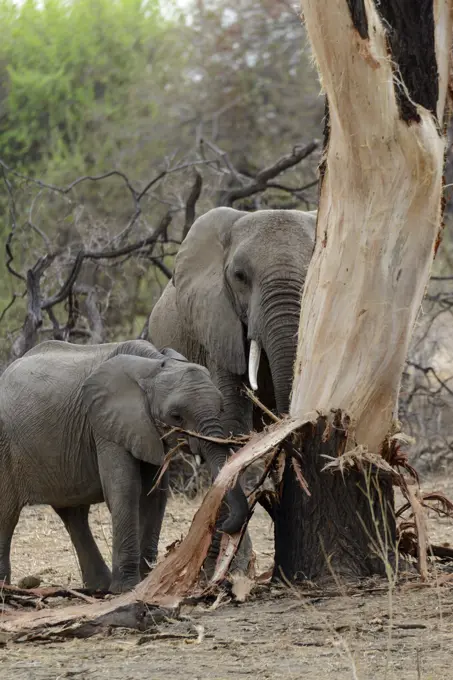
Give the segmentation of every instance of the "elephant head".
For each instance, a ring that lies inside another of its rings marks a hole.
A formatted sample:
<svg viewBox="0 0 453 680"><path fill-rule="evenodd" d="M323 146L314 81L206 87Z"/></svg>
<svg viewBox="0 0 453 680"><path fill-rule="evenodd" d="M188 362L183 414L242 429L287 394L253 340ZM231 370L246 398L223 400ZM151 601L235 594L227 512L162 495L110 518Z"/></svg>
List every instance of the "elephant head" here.
<svg viewBox="0 0 453 680"><path fill-rule="evenodd" d="M277 410L287 413L296 348L301 295L307 269L314 247L316 213L287 210L263 210L251 213L228 208L216 208L197 219L182 244L176 258L174 278L178 311L190 333L208 353L216 365L223 367L234 374L245 374L249 364L249 378L252 388L256 389L261 349L265 352L270 368Z"/></svg>
<svg viewBox="0 0 453 680"><path fill-rule="evenodd" d="M197 432L208 437L223 438L224 434L220 421L222 405L222 396L211 380L208 370L200 365L189 363L181 354L167 348L157 359L124 354L120 354L105 361L86 379L82 388L82 396L90 423L95 433L123 447L137 458L157 466L163 464L164 454L163 444L158 428L159 423ZM238 484L226 494L225 500L230 512L221 529L228 533L237 533L248 515L248 504L242 488ZM200 439L200 449L214 480L226 461L229 450L223 445Z"/></svg>

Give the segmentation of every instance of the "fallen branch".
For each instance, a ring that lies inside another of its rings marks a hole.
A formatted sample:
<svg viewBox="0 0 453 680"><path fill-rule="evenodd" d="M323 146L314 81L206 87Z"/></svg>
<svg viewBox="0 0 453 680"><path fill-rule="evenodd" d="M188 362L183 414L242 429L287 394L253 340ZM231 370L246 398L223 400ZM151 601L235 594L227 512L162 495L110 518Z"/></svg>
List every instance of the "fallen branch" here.
<svg viewBox="0 0 453 680"><path fill-rule="evenodd" d="M48 587L24 588L0 582L0 611L3 615L7 612L15 608L28 607L38 610L43 609L48 599L58 598L73 599L77 599L92 604L96 603L101 599L105 597L108 593L99 591L94 592L87 589L72 589L52 586Z"/></svg>

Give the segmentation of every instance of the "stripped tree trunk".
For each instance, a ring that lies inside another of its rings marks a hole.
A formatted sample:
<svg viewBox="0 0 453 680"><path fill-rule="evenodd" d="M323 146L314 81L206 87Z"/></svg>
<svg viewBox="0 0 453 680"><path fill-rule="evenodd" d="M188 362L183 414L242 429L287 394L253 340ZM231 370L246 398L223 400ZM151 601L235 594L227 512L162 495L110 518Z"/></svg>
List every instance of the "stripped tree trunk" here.
<svg viewBox="0 0 453 680"><path fill-rule="evenodd" d="M298 483L290 460L286 462L276 519L276 575L283 573L287 579L307 578L318 579L330 573L359 576L384 572L395 551L392 486L385 475L373 476L377 468L369 465L360 472L357 465L344 475L321 470L328 460L355 449L357 458L389 451L388 440L396 410L399 385L410 337L428 280L441 229L445 113L448 85L451 38L451 0L302 0L305 23L327 98L324 149L315 253L310 265L303 294L291 408L291 416L303 419L315 412L322 414L316 427L306 429L299 439L302 469L312 496L307 496ZM332 409L341 411L333 423Z"/></svg>

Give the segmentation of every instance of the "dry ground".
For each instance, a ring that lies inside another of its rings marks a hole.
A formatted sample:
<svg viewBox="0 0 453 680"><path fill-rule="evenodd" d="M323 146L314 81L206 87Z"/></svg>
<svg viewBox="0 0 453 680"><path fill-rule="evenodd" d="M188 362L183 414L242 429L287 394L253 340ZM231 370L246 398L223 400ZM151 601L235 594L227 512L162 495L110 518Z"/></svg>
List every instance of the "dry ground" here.
<svg viewBox="0 0 453 680"><path fill-rule="evenodd" d="M181 678L219 680L244 677L315 680L355 678L359 680L390 679L446 680L453 677L453 587L416 588L402 585L391 595L385 583L375 589L350 595L338 593L322 597L276 587L253 594L248 602L240 605L225 604L212 611L202 606L186 611L203 635L197 642L187 635L195 629L188 622L167 624L165 631L182 637L149 641L138 633L116 633L111 636L47 644L10 644L0 650L0 680L54 680L68 678L79 680L149 680ZM73 588L80 584L78 566L69 540L58 517L47 507L25 509L13 541L13 581L30 574L40 574L44 584L70 584ZM176 497L169 501L161 544L163 548L186 532L198 503ZM260 507L250 525L259 573L272 565L272 524ZM92 526L97 540L106 557L110 554L111 537L109 517L104 506L92 511ZM429 521L432 541L453 541L453 521L433 518ZM453 470L451 475L426 481L425 488L445 490L453 499Z"/></svg>

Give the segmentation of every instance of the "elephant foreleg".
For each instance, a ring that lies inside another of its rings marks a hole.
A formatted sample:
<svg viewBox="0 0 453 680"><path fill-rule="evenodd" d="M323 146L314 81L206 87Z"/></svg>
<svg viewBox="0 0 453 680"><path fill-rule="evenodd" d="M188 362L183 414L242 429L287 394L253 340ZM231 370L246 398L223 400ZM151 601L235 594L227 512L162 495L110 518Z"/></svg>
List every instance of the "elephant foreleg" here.
<svg viewBox="0 0 453 680"><path fill-rule="evenodd" d="M124 449L112 442L96 436L96 443L100 476L105 500L111 514L113 543L112 550L112 579L110 588L111 592L122 592L132 589L140 580L139 564L140 560L139 525L139 506L141 491L140 461L136 459Z"/></svg>
<svg viewBox="0 0 453 680"><path fill-rule="evenodd" d="M95 541L90 528L88 519L90 506L85 505L75 507L59 508L54 507L55 511L63 522L76 551L82 574L83 581L86 587L95 590L109 590L111 579L111 574L101 554Z"/></svg>
<svg viewBox="0 0 453 680"><path fill-rule="evenodd" d="M141 463L141 468L142 488L140 500L140 575L142 579L148 574L152 566L157 561L159 539L167 501L169 481L168 471L165 472L157 488L150 493L159 472L159 468L145 463Z"/></svg>

